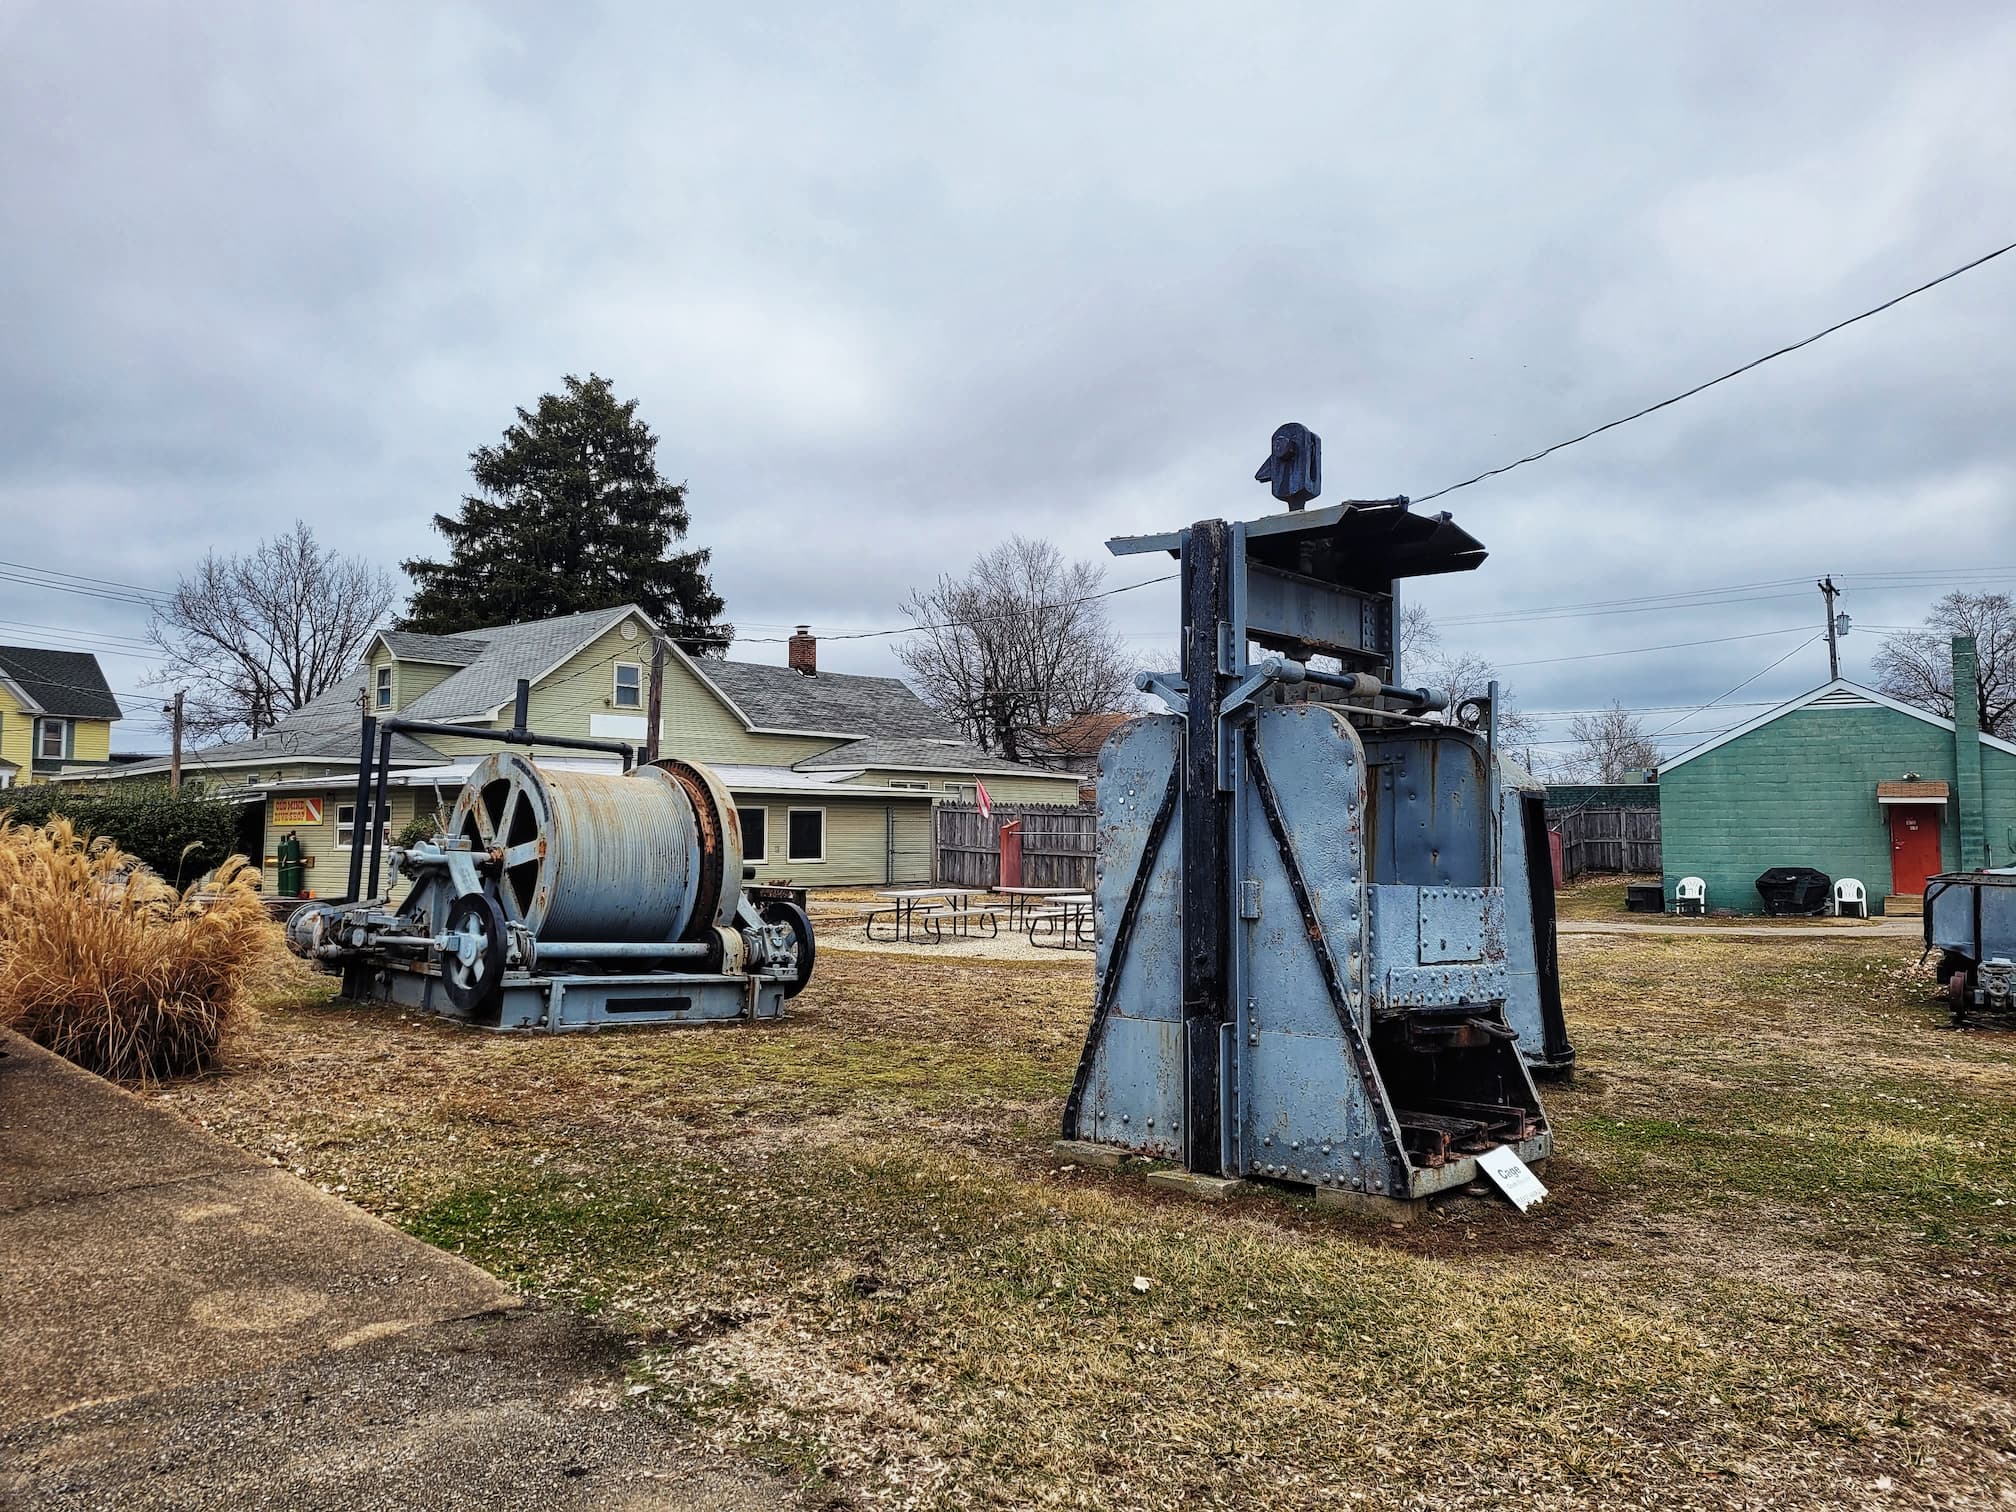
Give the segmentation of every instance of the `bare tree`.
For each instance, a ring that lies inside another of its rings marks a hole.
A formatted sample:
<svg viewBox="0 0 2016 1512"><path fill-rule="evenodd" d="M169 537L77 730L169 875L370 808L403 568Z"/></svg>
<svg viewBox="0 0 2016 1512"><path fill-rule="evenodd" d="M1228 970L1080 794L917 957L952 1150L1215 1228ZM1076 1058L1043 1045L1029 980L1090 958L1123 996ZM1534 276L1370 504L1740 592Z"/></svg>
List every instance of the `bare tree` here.
<svg viewBox="0 0 2016 1512"><path fill-rule="evenodd" d="M1983 731L2005 738L2016 737L2016 608L2008 595L1996 593L1970 594L1956 590L1936 603L1926 618L1926 628L1887 635L1872 662L1879 690L1950 719L1954 715L1950 641L1954 636L1970 636L1976 641L1980 725Z"/></svg>
<svg viewBox="0 0 2016 1512"><path fill-rule="evenodd" d="M1422 686L1443 695L1447 703L1442 719L1452 720L1459 705L1467 699L1485 697L1493 680L1500 680L1496 723L1499 748L1516 748L1532 743L1537 733L1535 721L1518 709L1494 664L1473 652L1443 652L1440 634L1425 606L1410 602L1403 606L1399 629L1399 674L1405 686Z"/></svg>
<svg viewBox="0 0 2016 1512"><path fill-rule="evenodd" d="M385 570L318 545L308 524L297 521L293 529L240 556L209 555L156 613L147 634L168 661L154 683L190 687L185 727L198 738L244 732L256 736L339 681L353 666L372 632L384 619L395 595L392 580Z"/></svg>
<svg viewBox="0 0 2016 1512"><path fill-rule="evenodd" d="M1573 746L1563 766L1579 780L1610 785L1624 781L1627 773L1655 768L1659 765L1659 751L1637 715L1615 700L1610 707L1593 714L1578 715L1570 722L1569 733Z"/></svg>
<svg viewBox="0 0 2016 1512"><path fill-rule="evenodd" d="M1408 679L1414 676L1414 667L1424 658L1432 658L1440 646L1440 634L1425 606L1409 601L1403 605L1398 630L1398 662L1401 676Z"/></svg>
<svg viewBox="0 0 2016 1512"><path fill-rule="evenodd" d="M1040 733L1077 716L1121 710L1132 702L1132 677L1124 645L1111 629L1100 593L1104 570L1091 562L1069 563L1053 544L1016 536L979 556L964 578L941 577L932 589L915 591L901 607L918 627L897 650L922 699L951 718L979 746L1014 760L1028 759L1040 750Z"/></svg>

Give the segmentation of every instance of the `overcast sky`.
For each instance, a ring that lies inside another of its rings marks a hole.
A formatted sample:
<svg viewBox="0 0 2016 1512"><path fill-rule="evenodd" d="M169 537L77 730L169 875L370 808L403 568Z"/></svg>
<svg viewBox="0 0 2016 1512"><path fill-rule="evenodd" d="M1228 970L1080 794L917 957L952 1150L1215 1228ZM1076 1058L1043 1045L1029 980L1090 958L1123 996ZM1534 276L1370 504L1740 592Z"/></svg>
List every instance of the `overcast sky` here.
<svg viewBox="0 0 2016 1512"><path fill-rule="evenodd" d="M904 593L1015 530L1102 558L1105 537L1273 508L1251 475L1277 422L1297 418L1324 435L1326 498L1422 494L1675 392L2016 238L2016 14L2002 6L1031 7L870 7L0 3L0 558L166 589L209 548L238 549L302 516L324 537L388 565L435 547L427 522L463 491L468 455L568 372L607 374L658 431L733 619L752 638L891 626ZM2016 253L1678 408L1438 502L1492 549L1478 573L1424 583L1418 595L1444 618L1833 574L1970 569L1969 586L2014 584L2016 524ZM1712 608L1445 627L1445 641L1495 658L1528 708L1700 705L1797 644L1820 604L1799 591ZM0 583L0 640L63 644L39 625L136 636L138 608ZM1174 594L1164 585L1110 601L1147 661L1173 650ZM1867 625L1915 623L1938 588L1854 588L1843 606ZM1736 696L1784 697L1825 679L1825 647L1810 646ZM894 671L888 640L825 643L825 668ZM115 745L159 748L144 697ZM146 662L105 655L114 688L141 691ZM1757 637L1640 656L1588 653L1757 633ZM1854 632L1843 671L1863 677L1877 635ZM1140 558L1112 562L1111 585L1164 570ZM781 645L748 643L736 656L782 661Z"/></svg>

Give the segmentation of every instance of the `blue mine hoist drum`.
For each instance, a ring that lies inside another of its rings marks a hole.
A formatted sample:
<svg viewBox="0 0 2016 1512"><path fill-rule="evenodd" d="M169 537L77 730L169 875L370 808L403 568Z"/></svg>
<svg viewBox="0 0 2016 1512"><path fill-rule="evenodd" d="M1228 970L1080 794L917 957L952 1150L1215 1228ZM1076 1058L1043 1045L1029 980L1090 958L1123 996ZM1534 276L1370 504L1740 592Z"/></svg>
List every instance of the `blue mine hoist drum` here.
<svg viewBox="0 0 2016 1512"><path fill-rule="evenodd" d="M1487 553L1446 514L1417 515L1403 498L1306 508L1300 487L1286 512L1247 522L1206 520L1174 533L1109 541L1115 555L1165 551L1181 561L1183 668L1138 680L1171 710L1123 725L1100 753L1097 981L1093 1018L1063 1120L1064 1138L1178 1161L1197 1174L1264 1178L1357 1197L1412 1199L1478 1179L1476 1156L1507 1145L1530 1164L1550 1155L1553 1138L1531 1073L1571 1067L1556 968L1552 879L1541 785L1497 749L1493 690L1449 712L1429 690L1398 687L1399 580L1475 569ZM1320 441L1297 426L1303 478L1317 478Z"/></svg>

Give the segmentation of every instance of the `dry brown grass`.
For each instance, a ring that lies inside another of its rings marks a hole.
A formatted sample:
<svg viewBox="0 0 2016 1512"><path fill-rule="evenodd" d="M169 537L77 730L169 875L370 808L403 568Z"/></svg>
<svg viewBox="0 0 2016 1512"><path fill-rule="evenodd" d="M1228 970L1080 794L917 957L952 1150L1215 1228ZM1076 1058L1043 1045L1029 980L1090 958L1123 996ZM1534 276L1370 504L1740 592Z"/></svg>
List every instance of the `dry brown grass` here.
<svg viewBox="0 0 2016 1512"><path fill-rule="evenodd" d="M60 818L35 829L0 822L0 1023L88 1069L115 1079L147 1083L213 1068L229 1034L246 1013L247 993L271 958L275 932L259 900L255 874L244 857L232 857L203 890L174 890L103 838L93 839Z"/></svg>
<svg viewBox="0 0 2016 1512"><path fill-rule="evenodd" d="M1039 965L834 952L785 1023L742 1030L506 1037L386 1011L305 1001L270 1012L261 1064L179 1090L175 1102L220 1132L490 1269L547 1302L593 1313L630 1344L637 1405L676 1412L701 1437L795 1476L810 1504L1507 1508L1991 1506L2016 1477L2016 1382L2003 1345L2016 1305L2016 1034L1950 1034L1905 941L1746 942L1685 936L1564 941L1565 989L1582 1075L1546 1093L1564 1151L1545 1172L1554 1195L1529 1219L1492 1200L1458 1198L1407 1231L1348 1220L1277 1193L1214 1207L1159 1193L1135 1176L1059 1164L1048 1150L1085 1026L1092 976L1083 958Z"/></svg>

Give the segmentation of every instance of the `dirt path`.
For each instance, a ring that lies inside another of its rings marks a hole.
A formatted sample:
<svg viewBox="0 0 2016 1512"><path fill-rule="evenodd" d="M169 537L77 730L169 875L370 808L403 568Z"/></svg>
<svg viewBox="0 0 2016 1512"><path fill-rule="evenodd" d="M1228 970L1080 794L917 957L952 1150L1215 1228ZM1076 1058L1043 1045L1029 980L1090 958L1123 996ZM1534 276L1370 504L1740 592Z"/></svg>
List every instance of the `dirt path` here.
<svg viewBox="0 0 2016 1512"><path fill-rule="evenodd" d="M779 1505L780 1491L738 1465L696 1454L657 1419L628 1409L620 1351L588 1323L527 1308L492 1276L8 1034L0 1041L0 1318L0 1502L8 1506L211 1506L515 1508L741 1508Z"/></svg>

